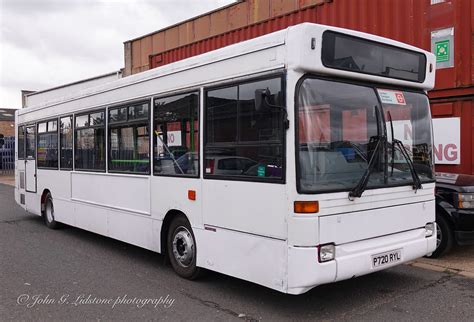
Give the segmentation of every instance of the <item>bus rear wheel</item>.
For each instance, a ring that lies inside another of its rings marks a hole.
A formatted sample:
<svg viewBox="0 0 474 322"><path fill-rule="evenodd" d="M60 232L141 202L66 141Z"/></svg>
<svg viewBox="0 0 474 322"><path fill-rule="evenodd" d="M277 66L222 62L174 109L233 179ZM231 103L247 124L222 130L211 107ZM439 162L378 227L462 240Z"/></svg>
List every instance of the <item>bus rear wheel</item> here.
<svg viewBox="0 0 474 322"><path fill-rule="evenodd" d="M167 250L170 261L175 272L181 277L192 280L196 279L201 274L201 269L196 266L196 244L193 232L187 219L183 216L179 216L174 218L169 227L167 239Z"/></svg>
<svg viewBox="0 0 474 322"><path fill-rule="evenodd" d="M52 197L50 193L48 193L45 198L44 205L43 217L45 225L49 228L52 229L58 229L60 225L55 219L54 214L54 207Z"/></svg>

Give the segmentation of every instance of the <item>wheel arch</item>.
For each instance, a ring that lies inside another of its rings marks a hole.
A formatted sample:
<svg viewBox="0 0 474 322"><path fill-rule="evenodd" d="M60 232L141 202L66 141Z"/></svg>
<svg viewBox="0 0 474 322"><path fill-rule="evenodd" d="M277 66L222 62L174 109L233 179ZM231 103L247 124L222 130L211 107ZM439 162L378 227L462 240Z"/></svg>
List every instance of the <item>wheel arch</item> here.
<svg viewBox="0 0 474 322"><path fill-rule="evenodd" d="M50 194L52 197L52 195L49 189L44 189L41 196L41 204L40 206L41 214L43 214L45 209L45 203L47 195Z"/></svg>
<svg viewBox="0 0 474 322"><path fill-rule="evenodd" d="M174 218L181 216L185 218L190 224L191 226L191 222L184 212L180 210L176 209L170 209L166 214L163 220L162 227L161 225L160 240L160 248L161 254L165 255L167 258L167 238L170 225Z"/></svg>

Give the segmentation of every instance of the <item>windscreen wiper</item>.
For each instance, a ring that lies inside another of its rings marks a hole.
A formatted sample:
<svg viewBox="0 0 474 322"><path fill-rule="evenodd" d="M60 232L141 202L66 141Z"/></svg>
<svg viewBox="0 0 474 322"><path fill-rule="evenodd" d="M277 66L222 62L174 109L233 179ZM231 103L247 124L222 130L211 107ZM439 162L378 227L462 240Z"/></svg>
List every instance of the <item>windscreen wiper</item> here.
<svg viewBox="0 0 474 322"><path fill-rule="evenodd" d="M366 189L372 169L375 163L376 158L379 154L379 150L380 148L386 140L385 136L378 136L370 138L377 138L377 144L369 161L368 166L362 177L359 181L357 185L349 192L349 199L354 201L354 198L361 198L362 194Z"/></svg>
<svg viewBox="0 0 474 322"><path fill-rule="evenodd" d="M393 147L392 150L397 144L403 156L406 160L412 176L413 180L413 189L416 191L423 188L422 185L421 181L414 167L414 165L410 157L406 148L400 140L396 139L394 139L392 145L393 143Z"/></svg>
<svg viewBox="0 0 474 322"><path fill-rule="evenodd" d="M406 148L400 140L394 138L394 132L393 123L390 111L387 112L391 127L392 146L391 175L393 175L394 164L395 152L395 145L398 146L403 156L406 160L412 176L413 180L413 188L415 192L419 189L422 189L422 184L420 179L415 169L411 158L410 157Z"/></svg>

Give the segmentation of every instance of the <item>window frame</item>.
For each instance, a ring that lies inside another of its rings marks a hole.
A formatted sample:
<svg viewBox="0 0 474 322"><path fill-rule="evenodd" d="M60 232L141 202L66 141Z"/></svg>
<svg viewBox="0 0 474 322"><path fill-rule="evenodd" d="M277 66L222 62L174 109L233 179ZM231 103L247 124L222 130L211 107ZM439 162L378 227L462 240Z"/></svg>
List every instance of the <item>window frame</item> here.
<svg viewBox="0 0 474 322"><path fill-rule="evenodd" d="M29 160L35 160L35 164L37 160L37 123L32 123L30 124L26 124L24 125L25 129L25 151L24 160L28 161ZM27 142L28 141L27 136L28 135L27 130L29 128L33 128L35 132L34 131L35 140L34 144L35 150L34 155L32 158L27 156L28 152L27 154L28 147Z"/></svg>
<svg viewBox="0 0 474 322"><path fill-rule="evenodd" d="M124 174L141 175L150 175L152 166L152 151L149 151L149 155L148 159L149 163L149 168L147 172L135 172L131 171L111 170L110 166L112 161L111 154L111 132L112 128L123 128L130 127L130 125L135 125L147 121L148 135L149 139L153 139L151 132L152 128L151 115L151 106L150 99L143 99L145 100L133 101L126 104L122 103L118 105L109 106L106 110L106 114L107 142L106 141L107 148L107 172L110 173ZM129 120L129 107L147 103L148 105L148 117L146 118ZM110 110L118 109L126 107L127 109L126 121L110 122ZM150 141L149 141L148 147L150 150Z"/></svg>
<svg viewBox="0 0 474 322"><path fill-rule="evenodd" d="M386 84L382 84L370 81L358 80L325 75L324 76L316 73L306 73L298 79L295 86L294 99L294 115L293 122L295 122L294 140L295 152L295 169L296 181L295 179L297 193L301 195L313 195L343 192L348 192L348 189L338 189L316 192L309 192L300 188L300 177L301 173L299 153L298 145L299 141L299 125L298 121L299 113L297 113L299 107L298 104L298 99L301 86L306 79L316 79L355 85L372 88L374 91L382 86L385 89L403 91L422 94L428 97L427 93L419 89L415 89L407 87ZM403 186L409 186L406 182L405 183L395 184L388 186L384 185L367 188L367 190L371 190L383 188L391 188ZM435 175L432 180L428 180L422 184L425 184L435 183ZM380 99L376 92L374 93L381 107L382 105Z"/></svg>
<svg viewBox="0 0 474 322"><path fill-rule="evenodd" d="M37 169L46 170L59 170L59 164L60 160L59 151L59 128L58 119L57 117L55 118L51 118L43 120L36 122L36 161ZM57 161L58 163L56 167L51 167L39 166L38 163L38 156L37 158L38 153L39 143L39 136L43 134L50 134L52 133L56 133L57 140L57 144L56 148L57 152ZM56 130L54 131L50 131L48 130L49 126L49 122L51 122L52 121L56 121ZM46 132L42 132L42 133L39 132L39 128L40 124L42 124L45 123L46 125Z"/></svg>
<svg viewBox="0 0 474 322"><path fill-rule="evenodd" d="M66 115L63 115L58 117L58 140L59 152L58 156L59 160L58 164L60 172L61 171L73 171L75 163L74 161L75 149L74 142L75 144L75 118L74 114L70 114ZM72 166L71 168L61 167L61 161L62 153L61 148L62 150L61 137L62 133L61 128L61 119L66 118L68 117L71 119L72 143Z"/></svg>
<svg viewBox="0 0 474 322"><path fill-rule="evenodd" d="M104 128L104 149L107 149L107 108L102 108L96 109L85 112L81 112L73 115L73 165L74 171L87 172L107 173L107 151L104 151L104 158L105 156L104 165L104 169L85 169L77 168L76 164L77 144L77 138L76 131L84 129L89 129ZM104 112L104 121L102 125L96 125L90 126L90 114L101 113L99 112ZM89 115L89 126L76 127L76 118L85 115Z"/></svg>
<svg viewBox="0 0 474 322"><path fill-rule="evenodd" d="M17 160L25 160L26 152L26 126L23 124L17 126L18 135L17 150ZM22 155L20 158L20 150L19 141L20 143L19 137L20 133L20 129L22 129L23 135L23 144Z"/></svg>
<svg viewBox="0 0 474 322"><path fill-rule="evenodd" d="M152 135L152 147L151 156L153 160L152 168L152 172L153 176L162 177L190 178L195 179L200 179L201 169L201 130L201 88L196 88L189 90L181 91L177 91L172 93L168 93L163 95L155 96L152 99L152 103L153 113L151 133ZM155 110L155 100L156 100L189 94L194 94L192 93L197 93L197 119L199 127L198 132L199 147L198 151L198 164L197 173L193 175L187 174L180 175L174 174L162 174L154 172L155 154L155 135L154 131L156 123Z"/></svg>
<svg viewBox="0 0 474 322"><path fill-rule="evenodd" d="M207 143L207 130L208 126L207 121L207 112L208 108L207 101L207 93L211 91L262 81L274 79L280 79L282 96L281 98L284 103L284 107L288 113L287 98L287 88L286 71L279 71L273 73L255 77L250 77L243 79L205 87L203 89L203 168L207 155L206 151ZM253 142L246 141L242 144L236 144L240 147L251 146L253 147L268 146L268 142L272 142L271 146L276 147L280 146L282 151L282 174L281 178L273 178L233 175L223 175L207 174L203 169L203 179L214 180L237 181L279 184L286 184L287 170L287 130L284 125L283 121L284 113L282 113L281 134L281 142L278 144L273 141L265 141L265 143L257 144L249 144ZM225 146L234 147L236 142L223 142L220 146L225 147ZM238 95L237 96L238 101L237 106L237 116L240 117L240 107L239 98L240 92L237 91ZM237 131L239 131L239 124L237 121Z"/></svg>

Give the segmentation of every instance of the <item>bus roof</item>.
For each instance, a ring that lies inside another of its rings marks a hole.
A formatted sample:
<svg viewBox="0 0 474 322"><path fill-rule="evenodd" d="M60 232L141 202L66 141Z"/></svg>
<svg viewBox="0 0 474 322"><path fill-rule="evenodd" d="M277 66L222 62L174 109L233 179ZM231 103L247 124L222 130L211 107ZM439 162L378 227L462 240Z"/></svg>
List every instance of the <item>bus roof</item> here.
<svg viewBox="0 0 474 322"><path fill-rule="evenodd" d="M52 106L55 106L112 91L121 88L135 85L189 70L211 65L218 62L229 61L233 59L277 47L286 47L283 55L273 54L274 58L272 63L273 69L283 68L315 72L340 77L345 77L404 87L409 87L428 90L434 87L434 70L428 75L423 83L417 83L409 81L332 69L321 65L321 43L322 35L325 31L330 30L421 53L427 57L427 71L431 69L435 62L433 53L394 40L352 30L310 23L303 23L289 28L225 47L163 66L92 87L86 88L68 95L52 98L19 111L19 115L25 114ZM233 68L232 70L218 71L222 79L243 76L239 72L240 68ZM308 42L314 37L319 46L318 56L315 60L315 52ZM200 83L204 84L216 81L220 78L208 74L208 78ZM155 92L151 92L147 96L158 94ZM255 73L263 72L255 68Z"/></svg>

